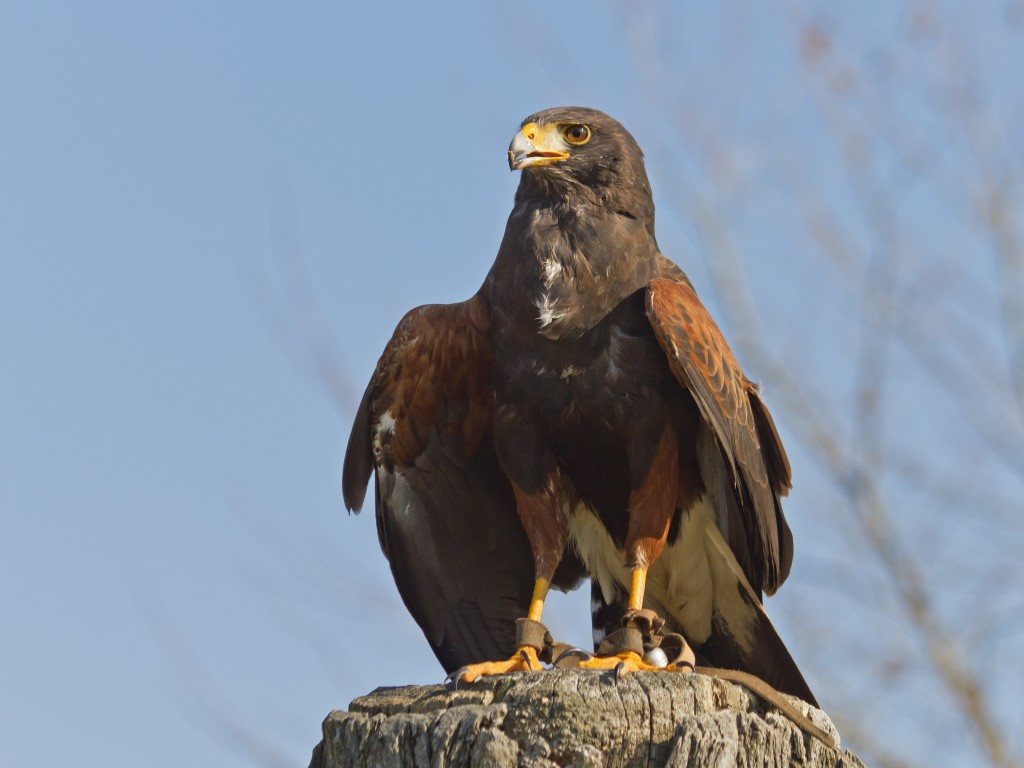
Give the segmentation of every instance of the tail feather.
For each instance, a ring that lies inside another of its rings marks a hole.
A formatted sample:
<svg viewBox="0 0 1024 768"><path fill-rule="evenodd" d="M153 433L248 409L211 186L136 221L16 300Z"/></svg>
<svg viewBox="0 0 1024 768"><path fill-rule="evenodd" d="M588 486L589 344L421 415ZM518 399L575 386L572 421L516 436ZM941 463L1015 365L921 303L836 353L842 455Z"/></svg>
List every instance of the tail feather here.
<svg viewBox="0 0 1024 768"><path fill-rule="evenodd" d="M711 633L703 642L694 645L695 650L712 666L750 672L782 692L796 696L816 706L816 700L798 667L744 575L743 571L714 521L709 520L705 528L706 552L711 569L714 594L712 604Z"/></svg>

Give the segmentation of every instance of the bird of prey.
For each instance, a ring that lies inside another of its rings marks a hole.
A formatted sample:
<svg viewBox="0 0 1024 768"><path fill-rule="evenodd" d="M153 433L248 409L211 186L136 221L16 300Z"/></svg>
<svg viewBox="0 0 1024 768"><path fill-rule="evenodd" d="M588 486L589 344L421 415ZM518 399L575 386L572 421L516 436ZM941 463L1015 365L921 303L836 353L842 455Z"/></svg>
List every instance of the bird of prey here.
<svg viewBox="0 0 1024 768"><path fill-rule="evenodd" d="M594 109L564 106L526 117L507 150L510 167L522 175L497 257L477 294L461 304L419 306L403 317L379 362L359 407L345 458L343 488L347 508L360 509L371 473L375 475L377 531L401 595L444 667L465 677L538 667L536 644L516 643L516 619L540 621L549 588L569 589L589 574L599 607L622 606L625 626L635 625L646 608L654 611L686 639L703 662L756 675L778 689L814 703L814 697L761 606L762 593L773 594L789 574L794 547L779 501L790 488L790 466L771 416L684 273L660 253L655 237L653 199L640 147L620 123ZM635 670L650 667L631 651L610 660ZM603 666L600 656L581 665Z"/></svg>

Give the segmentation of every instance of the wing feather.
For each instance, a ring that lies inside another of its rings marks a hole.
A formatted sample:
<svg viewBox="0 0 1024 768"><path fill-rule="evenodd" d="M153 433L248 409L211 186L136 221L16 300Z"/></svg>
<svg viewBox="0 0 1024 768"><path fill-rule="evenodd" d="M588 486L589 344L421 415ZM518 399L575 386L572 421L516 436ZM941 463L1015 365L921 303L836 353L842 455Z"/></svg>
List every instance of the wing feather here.
<svg viewBox="0 0 1024 768"><path fill-rule="evenodd" d="M526 614L533 584L532 554L519 521L510 485L499 468L489 436L492 402L489 315L485 301L478 296L460 304L423 306L406 314L386 347L357 412L344 463L343 486L346 507L358 511L372 470L376 474L376 514L379 539L402 597L447 672L469 663L508 656L515 644L515 620Z"/></svg>
<svg viewBox="0 0 1024 768"><path fill-rule="evenodd" d="M790 487L789 464L769 413L759 398L756 385L744 376L724 337L689 283L658 277L649 284L647 295L647 313L659 343L666 354L675 378L689 390L713 434L729 468L751 552L737 552L738 560L746 565L748 578L755 589L773 593L788 575L792 558L792 538L777 498ZM730 534L729 543L736 549L738 539Z"/></svg>

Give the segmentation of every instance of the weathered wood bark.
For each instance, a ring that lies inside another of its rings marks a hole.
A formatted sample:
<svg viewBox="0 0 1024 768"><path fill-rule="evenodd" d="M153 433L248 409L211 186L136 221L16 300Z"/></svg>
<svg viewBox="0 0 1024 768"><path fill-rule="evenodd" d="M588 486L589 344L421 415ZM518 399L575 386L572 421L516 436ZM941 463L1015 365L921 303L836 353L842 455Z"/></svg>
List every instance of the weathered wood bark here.
<svg viewBox="0 0 1024 768"><path fill-rule="evenodd" d="M694 768L737 766L835 766L864 767L854 754L837 750L804 733L752 693L739 686L698 674L634 673L617 680L612 673L578 670L551 670L540 673L508 675L481 680L465 690L451 691L442 686L382 688L352 702L349 712L333 711L323 723L323 742L315 749L311 768L348 768L352 766L481 766L534 768L620 766L690 766ZM834 726L824 713L792 698L816 725L839 738Z"/></svg>

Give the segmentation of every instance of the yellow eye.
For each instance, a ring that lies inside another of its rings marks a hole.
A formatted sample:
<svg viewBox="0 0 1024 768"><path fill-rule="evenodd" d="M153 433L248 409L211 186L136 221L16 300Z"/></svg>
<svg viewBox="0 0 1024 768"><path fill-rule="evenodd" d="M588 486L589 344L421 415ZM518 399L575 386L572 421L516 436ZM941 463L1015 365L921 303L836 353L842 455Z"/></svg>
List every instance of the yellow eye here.
<svg viewBox="0 0 1024 768"><path fill-rule="evenodd" d="M584 144L590 139L591 133L588 126L580 124L573 124L566 127L563 132L567 141L575 145L580 145Z"/></svg>

